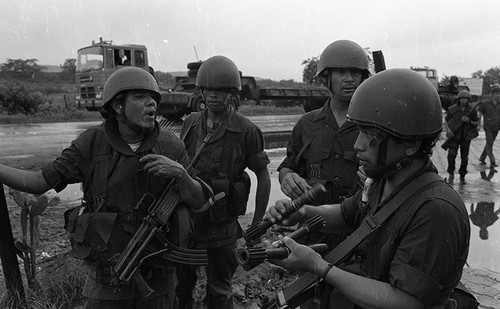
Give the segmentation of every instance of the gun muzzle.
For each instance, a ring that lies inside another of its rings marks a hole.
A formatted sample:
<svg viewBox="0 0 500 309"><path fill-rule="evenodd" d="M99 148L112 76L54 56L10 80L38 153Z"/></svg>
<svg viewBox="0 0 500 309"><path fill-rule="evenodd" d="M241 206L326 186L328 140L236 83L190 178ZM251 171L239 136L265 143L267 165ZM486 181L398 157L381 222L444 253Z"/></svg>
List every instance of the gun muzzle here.
<svg viewBox="0 0 500 309"><path fill-rule="evenodd" d="M237 260L244 270L249 271L263 262L268 259L283 259L287 257L290 253L290 249L286 247L274 248L262 248L254 247L252 248L239 248L237 251ZM322 243L318 244L314 244L309 247L322 255L328 251L328 245Z"/></svg>

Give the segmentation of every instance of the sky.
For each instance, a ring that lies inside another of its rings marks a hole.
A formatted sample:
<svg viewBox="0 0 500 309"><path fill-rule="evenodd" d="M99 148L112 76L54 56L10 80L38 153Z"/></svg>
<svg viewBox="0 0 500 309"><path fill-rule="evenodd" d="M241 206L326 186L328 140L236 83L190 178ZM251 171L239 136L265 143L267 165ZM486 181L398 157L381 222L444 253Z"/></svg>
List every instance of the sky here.
<svg viewBox="0 0 500 309"><path fill-rule="evenodd" d="M150 64L157 72L187 71L186 63L209 58L215 55L223 55L232 59L244 75L276 80L291 79L302 82L303 60L319 56L326 46L339 39L353 40L366 49L383 51L387 68L429 67L436 69L440 78L453 75L468 77L474 72L500 66L500 1L494 0L463 1L413 0L341 1L329 0L92 0L3 0L0 4L0 64L9 59L38 59L38 65L62 65L66 59L76 58L77 50L103 38L117 44L139 44L147 46Z"/></svg>

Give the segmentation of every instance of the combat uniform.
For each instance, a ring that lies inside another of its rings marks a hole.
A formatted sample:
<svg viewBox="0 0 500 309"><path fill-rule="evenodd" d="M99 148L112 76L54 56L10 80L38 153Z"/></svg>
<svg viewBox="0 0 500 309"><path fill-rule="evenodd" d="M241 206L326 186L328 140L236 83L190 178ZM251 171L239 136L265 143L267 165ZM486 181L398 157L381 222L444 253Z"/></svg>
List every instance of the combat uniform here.
<svg viewBox="0 0 500 309"><path fill-rule="evenodd" d="M353 147L358 135L358 131L356 125L346 121L340 129L330 108L330 98L321 109L314 110L302 116L294 127L287 148L287 156L278 168L278 171L285 167L290 169L306 180L311 185L330 181L334 188L323 198L317 201L316 205L342 202L344 198L352 195L358 188L359 182L357 176L358 162Z"/></svg>
<svg viewBox="0 0 500 309"><path fill-rule="evenodd" d="M497 165L493 151L493 145L498 134L500 127L500 103L495 105L492 98L490 98L481 103L477 110L483 115L483 128L485 132L486 143L482 153L480 156L479 160L484 162L487 155L490 159L491 166Z"/></svg>
<svg viewBox="0 0 500 309"><path fill-rule="evenodd" d="M450 124L458 124L463 116L467 116L471 122L475 122L476 126L470 123L463 123L459 129L454 133L454 137L449 144L449 148L447 157L448 163L447 173L453 174L455 170L455 160L457 156L459 146L460 148L461 165L458 171L461 178L462 178L467 174L468 158L471 141L474 138L478 136L477 126L478 120L477 114L475 111L471 112L471 107L467 104L464 110L461 109L458 103L452 106L447 110L446 121Z"/></svg>
<svg viewBox="0 0 500 309"><path fill-rule="evenodd" d="M207 268L207 293L209 308L233 308L233 299L231 287L231 279L238 265L236 259L236 240L242 236L242 230L237 220L239 215L245 214L246 199L243 204L236 205L234 200L227 191L243 175L249 176L243 171L248 167L251 171L257 171L269 165L269 159L264 150L264 140L261 130L249 120L235 111L233 107L229 107L230 111L224 120L214 132L210 132L212 137L201 153L199 159L195 165L198 176L212 187L214 194L225 191L226 197L218 202L207 212L193 216L196 248L208 248L209 264ZM208 110L190 114L185 120L181 133L181 138L185 143L187 152L192 157L209 132L206 125ZM180 284L177 290L181 308L192 308L192 292L197 280L196 269L183 266L183 275L179 277Z"/></svg>
<svg viewBox="0 0 500 309"><path fill-rule="evenodd" d="M110 285L111 277L111 265L94 256L95 252L106 248L110 251L121 252L133 235L140 224L142 217L148 212L145 206L135 209L143 195L148 192L158 197L166 187L171 179L152 177L143 168L143 164L138 160L144 155L154 153L164 155L186 166L190 162L182 141L170 132L160 131L157 123L153 132L146 135L136 152L120 137L116 120L112 118L104 121L103 125L88 130L82 134L54 161L43 167L43 175L47 183L58 192L64 189L68 184L81 182L86 204L85 212L96 212L103 215L99 227L93 227L101 237L90 239L92 252L85 249L73 252L84 260L90 271L82 294L90 299L87 308L100 308L106 305L100 300L110 300L109 308L131 308L139 304L152 308L173 308L176 300L175 293L176 280L175 269L164 263L160 265L147 265L141 269L141 273L150 286L155 290L154 294L144 300L140 300L137 291L132 283L122 288ZM121 233L116 233L117 228Z"/></svg>
<svg viewBox="0 0 500 309"><path fill-rule="evenodd" d="M357 246L348 264L341 267L363 276L388 283L414 297L429 307L443 305L449 297L452 290L459 282L468 253L470 233L470 227L466 209L459 195L450 187L445 185L438 196L429 195L421 204L413 202L419 197L413 196L407 201L372 234ZM361 202L361 192L343 202L341 206L343 216L347 223L354 228L359 227L364 218L375 213L391 199L380 200L384 183L376 182L371 186L368 205ZM429 160L426 167L414 174L390 195L395 197L402 188L423 173L438 173ZM338 308L333 298L330 308ZM431 191L421 192L425 194ZM450 243L450 239L456 240Z"/></svg>

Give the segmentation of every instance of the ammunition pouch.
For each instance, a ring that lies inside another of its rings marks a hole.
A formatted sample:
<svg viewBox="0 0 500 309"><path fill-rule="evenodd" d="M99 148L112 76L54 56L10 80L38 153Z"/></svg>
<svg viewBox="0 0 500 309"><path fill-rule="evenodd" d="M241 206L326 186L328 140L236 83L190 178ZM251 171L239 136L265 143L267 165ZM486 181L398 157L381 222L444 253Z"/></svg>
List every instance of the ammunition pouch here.
<svg viewBox="0 0 500 309"><path fill-rule="evenodd" d="M85 206L77 206L64 212L65 224L64 228L68 231L72 250L72 254L75 258L84 260L88 265L112 265L114 261L124 249L133 237L140 224L134 214L127 214L108 212L85 212ZM164 227L165 237L174 245L186 248L193 244L192 225L187 208L184 204L179 204L169 220L168 226ZM147 260L147 265L157 268L162 268L166 267L168 263L160 255ZM146 250L151 253L165 248L158 242L152 242L150 248Z"/></svg>
<svg viewBox="0 0 500 309"><path fill-rule="evenodd" d="M249 175L244 171L240 176L237 177L231 182L229 178L220 178L211 180L211 185L214 195L221 192L225 192L225 197L215 202L208 211L210 221L216 224L228 223L236 220L238 216L245 214L250 191L250 185L251 183Z"/></svg>
<svg viewBox="0 0 500 309"><path fill-rule="evenodd" d="M132 223L132 215L108 212L101 212L95 213L82 211L84 206L79 206L65 211L65 228L70 234L70 240L72 248L72 254L76 259L81 259L90 264L103 263L109 265L113 256L120 253L132 237L136 229Z"/></svg>

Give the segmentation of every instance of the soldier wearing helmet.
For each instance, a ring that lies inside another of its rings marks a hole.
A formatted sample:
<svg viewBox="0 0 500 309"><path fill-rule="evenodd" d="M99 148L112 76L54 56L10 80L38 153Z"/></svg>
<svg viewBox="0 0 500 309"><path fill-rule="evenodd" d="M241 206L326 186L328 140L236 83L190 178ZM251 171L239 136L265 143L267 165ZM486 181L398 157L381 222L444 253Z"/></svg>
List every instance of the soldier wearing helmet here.
<svg viewBox="0 0 500 309"><path fill-rule="evenodd" d="M476 110L477 104L472 107L470 105L471 95L467 90L461 90L457 96L456 103L448 108L444 124L446 130L446 134L448 138L442 147L448 150L447 161L448 159L448 165L447 172L449 173L447 181L452 184L454 180L455 164L455 160L457 156L459 147L460 151L461 163L458 171L460 184L465 184L465 175L467 174L468 158L471 140L479 135L477 128L479 121Z"/></svg>
<svg viewBox="0 0 500 309"><path fill-rule="evenodd" d="M329 308L365 308L369 307L386 308L447 308L452 290L459 282L468 253L470 229L467 211L460 196L440 177L430 159L430 155L442 128L442 117L439 95L431 83L424 77L408 69L392 69L373 75L356 90L348 110L348 120L359 127L359 134L354 146L361 165L373 181L371 186L338 204L318 206L304 206L295 214L283 220L282 224L292 225L320 214L327 220L324 230L332 232L341 229L349 230L360 237L348 238L345 242L354 247L342 261L333 266L311 249L285 237L283 242L292 252L286 259L272 261L280 266L310 272L321 277L334 287ZM269 208L266 217L273 222L281 220L288 201L282 200Z"/></svg>
<svg viewBox="0 0 500 309"><path fill-rule="evenodd" d="M253 224L261 220L266 211L270 190L270 179L267 167L269 160L264 148L264 142L261 130L247 118L238 113L234 107L239 101L238 92L241 88L241 80L239 70L232 60L223 56L213 56L202 63L197 73L196 84L200 89L207 108L202 111L188 115L181 130L181 138L184 142L189 155L193 156L202 141L208 141L196 165L197 175L211 186L215 194L223 192L226 196L217 202L206 212L193 216L196 247L208 249L208 257L206 295L208 308L219 309L233 308L233 298L231 279L237 269L236 250L236 240L242 236L242 230L238 222L238 216L245 214L249 194L250 184L249 176L245 171L246 167L255 173L257 181ZM184 266L178 269L179 284L177 291L180 308L193 308L193 292L197 279L197 272L194 267Z"/></svg>
<svg viewBox="0 0 500 309"><path fill-rule="evenodd" d="M500 127L500 86L497 84L491 88L491 95L485 98L481 103L478 108L479 116L479 122L483 117L483 127L485 134L486 143L482 152L479 158L480 164L486 164L485 160L487 156L490 161L490 168L493 169L497 166L495 157L493 151L493 146L499 131Z"/></svg>
<svg viewBox="0 0 500 309"><path fill-rule="evenodd" d="M322 108L310 112L301 117L293 129L287 148L287 156L278 168L280 185L283 193L291 198L296 198L317 183L332 182L333 188L323 199L316 201L316 205L331 203L339 203L345 198L355 193L362 185L357 176L358 162L353 148L358 132L355 125L346 121L346 116L349 105L354 92L361 83L369 77L369 64L367 55L364 49L356 43L348 40L338 40L327 46L321 54L317 67L317 75L325 87L329 88L330 96ZM332 249L345 238L345 234L327 236L321 232L316 232L307 236L306 243L326 242ZM307 306L314 308L312 302Z"/></svg>
<svg viewBox="0 0 500 309"><path fill-rule="evenodd" d="M157 265L146 262L140 271L146 281L155 292L144 300L134 283L118 287L112 285L113 275L110 261L117 254L121 253L147 213L147 209L137 207L142 196L147 192L158 198L172 179L176 179L176 186L185 205L192 209L200 209L211 189L200 180L196 181L185 171L189 163L189 158L181 140L172 133L160 130L155 118L160 93L154 77L147 71L134 67L126 67L114 72L105 83L104 92L106 119L100 126L87 130L78 137L54 161L44 165L40 172L30 172L0 166L0 181L12 188L31 193L40 194L52 188L59 192L69 184L82 182L83 206L69 210L65 216L71 237L73 256L83 260L88 267L88 274L83 294L88 299L84 308L175 308L175 269L163 262Z"/></svg>

